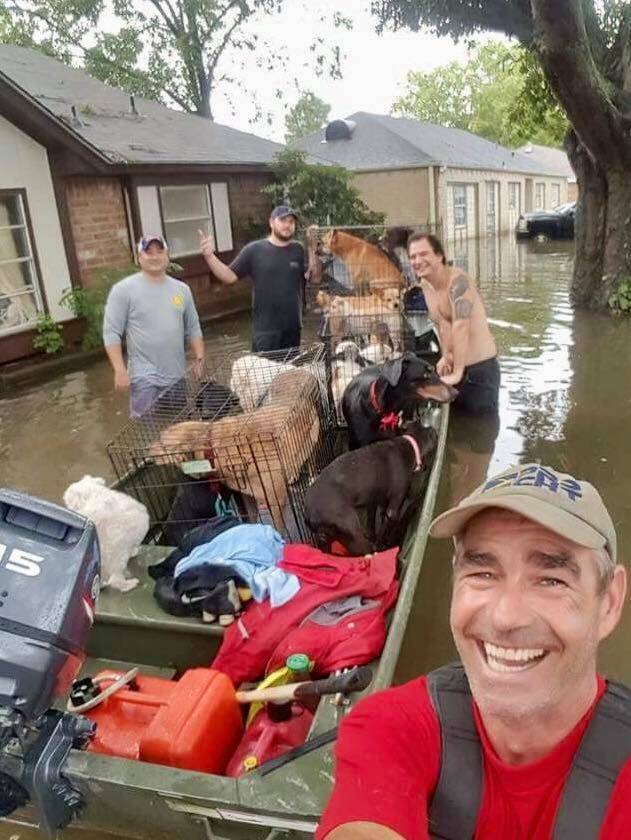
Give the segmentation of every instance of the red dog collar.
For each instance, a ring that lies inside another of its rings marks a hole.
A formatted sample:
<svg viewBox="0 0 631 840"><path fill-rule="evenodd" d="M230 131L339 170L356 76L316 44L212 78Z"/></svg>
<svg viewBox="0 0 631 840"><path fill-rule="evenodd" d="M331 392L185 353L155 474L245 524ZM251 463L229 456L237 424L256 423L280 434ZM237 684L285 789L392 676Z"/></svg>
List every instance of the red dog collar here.
<svg viewBox="0 0 631 840"><path fill-rule="evenodd" d="M400 414L392 412L383 415L383 408L379 400L376 389L378 380L374 380L371 384L369 395L371 405L380 418L380 430L385 432L396 431L399 427L401 423L401 418Z"/></svg>

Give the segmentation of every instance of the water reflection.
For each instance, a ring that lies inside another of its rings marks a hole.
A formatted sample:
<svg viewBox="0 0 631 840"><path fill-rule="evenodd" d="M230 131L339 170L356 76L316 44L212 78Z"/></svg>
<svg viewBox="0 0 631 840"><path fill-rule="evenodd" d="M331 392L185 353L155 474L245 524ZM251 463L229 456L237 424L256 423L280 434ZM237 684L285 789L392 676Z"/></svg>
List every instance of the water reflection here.
<svg viewBox="0 0 631 840"><path fill-rule="evenodd" d="M467 254L460 253L459 264L478 277L498 345L502 375L500 399L500 428L486 471L489 475L514 463L534 460L583 476L594 483L602 493L618 529L621 560L625 561L631 532L631 450L626 429L631 415L631 398L625 386L631 363L631 322L585 312L574 312L568 299L573 257L572 243L515 243L512 237L472 244ZM451 547L447 541L431 541L417 592L415 611L407 633L397 676L401 681L456 657L448 626ZM444 509L452 499L470 491L480 480L480 459L470 458L463 468L454 470L454 439L482 433L483 418L465 420L470 426L463 430L464 418L454 416L450 433L451 448L441 484L438 509ZM627 654L631 637L631 614L628 607L622 624L603 647L601 667L608 675L631 682L631 663Z"/></svg>

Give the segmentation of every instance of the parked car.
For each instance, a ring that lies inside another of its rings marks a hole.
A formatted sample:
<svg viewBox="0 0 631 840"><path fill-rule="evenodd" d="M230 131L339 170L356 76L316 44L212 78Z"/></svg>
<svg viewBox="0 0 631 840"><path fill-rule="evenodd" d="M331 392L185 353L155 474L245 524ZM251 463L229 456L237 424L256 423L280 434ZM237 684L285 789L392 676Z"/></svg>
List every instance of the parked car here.
<svg viewBox="0 0 631 840"><path fill-rule="evenodd" d="M573 238L576 204L573 202L560 205L550 211L539 211L520 215L516 227L517 238L558 239Z"/></svg>

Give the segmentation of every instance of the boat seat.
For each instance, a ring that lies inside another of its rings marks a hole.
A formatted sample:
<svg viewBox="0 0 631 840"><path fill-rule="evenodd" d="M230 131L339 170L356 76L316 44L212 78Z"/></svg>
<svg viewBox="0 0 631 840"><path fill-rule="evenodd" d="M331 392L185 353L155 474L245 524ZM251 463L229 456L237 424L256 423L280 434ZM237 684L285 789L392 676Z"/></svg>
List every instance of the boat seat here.
<svg viewBox="0 0 631 840"><path fill-rule="evenodd" d="M142 545L136 557L131 559L128 568L128 576L139 578L140 584L129 592L123 593L107 587L101 591L97 604L96 617L97 624L113 624L167 630L176 633L197 633L201 635L223 636L223 628L216 624L205 624L196 618L173 616L161 609L153 596L154 580L147 574L147 567L164 559L172 549L168 547L160 546Z"/></svg>

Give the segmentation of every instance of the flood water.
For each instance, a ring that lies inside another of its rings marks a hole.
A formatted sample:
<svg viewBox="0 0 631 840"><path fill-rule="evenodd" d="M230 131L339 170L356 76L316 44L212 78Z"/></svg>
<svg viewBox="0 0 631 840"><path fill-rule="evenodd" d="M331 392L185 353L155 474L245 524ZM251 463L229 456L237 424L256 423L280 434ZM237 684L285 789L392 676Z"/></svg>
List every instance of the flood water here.
<svg viewBox="0 0 631 840"><path fill-rule="evenodd" d="M568 298L573 256L572 243L516 243L510 235L498 240L471 242L454 256L459 264L479 279L499 349L502 374L501 423L496 441L489 447L487 420L464 423L460 417L453 420L437 509L443 510L490 474L518 462L538 461L588 479L600 489L617 526L621 559L627 563L631 555L631 447L629 443L631 419L631 321L573 311ZM113 391L110 369L104 360L80 372L74 372L5 395L0 402L0 433L1 483L58 502L67 484L87 473L114 479L104 446L127 419L127 396ZM447 621L450 585L450 548L447 541L430 541L396 679L407 679L455 657ZM631 610L628 606L622 624L603 648L602 667L605 674L631 683ZM207 355L249 347L249 317L243 316L207 326Z"/></svg>

